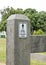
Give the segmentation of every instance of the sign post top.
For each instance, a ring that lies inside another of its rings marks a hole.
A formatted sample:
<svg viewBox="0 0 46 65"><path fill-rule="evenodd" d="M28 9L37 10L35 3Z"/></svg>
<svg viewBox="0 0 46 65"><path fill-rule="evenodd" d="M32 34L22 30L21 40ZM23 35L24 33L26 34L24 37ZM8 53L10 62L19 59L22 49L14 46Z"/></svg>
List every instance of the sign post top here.
<svg viewBox="0 0 46 65"><path fill-rule="evenodd" d="M14 14L10 16L9 17L7 20L14 20L15 19L26 20L30 21L28 17L22 14Z"/></svg>

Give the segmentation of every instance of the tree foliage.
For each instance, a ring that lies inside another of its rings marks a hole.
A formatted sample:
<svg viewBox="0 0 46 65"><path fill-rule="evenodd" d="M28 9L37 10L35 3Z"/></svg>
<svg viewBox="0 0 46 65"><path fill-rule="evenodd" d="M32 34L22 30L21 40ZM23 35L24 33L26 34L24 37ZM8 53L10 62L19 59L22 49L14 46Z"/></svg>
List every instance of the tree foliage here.
<svg viewBox="0 0 46 65"><path fill-rule="evenodd" d="M0 31L5 30L6 32L6 21L9 16L13 14L25 14L27 17L28 15L28 17L30 20L30 27L32 34L34 31L35 30L36 31L40 29L44 32L46 32L46 12L43 11L39 12L34 9L28 8L24 10L19 8L15 9L12 7L10 8L8 7L6 8L2 10L1 9L2 21L0 24Z"/></svg>

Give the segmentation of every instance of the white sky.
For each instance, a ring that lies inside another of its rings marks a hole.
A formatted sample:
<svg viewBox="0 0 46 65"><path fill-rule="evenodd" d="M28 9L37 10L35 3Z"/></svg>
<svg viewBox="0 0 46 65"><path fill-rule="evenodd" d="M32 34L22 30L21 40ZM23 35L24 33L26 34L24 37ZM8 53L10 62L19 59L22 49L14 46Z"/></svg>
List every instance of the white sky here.
<svg viewBox="0 0 46 65"><path fill-rule="evenodd" d="M1 9L5 8L9 6L11 7L11 6L16 9L16 8L20 8L24 9L29 8L33 8L37 10L38 11L46 11L46 0L0 0L0 9Z"/></svg>

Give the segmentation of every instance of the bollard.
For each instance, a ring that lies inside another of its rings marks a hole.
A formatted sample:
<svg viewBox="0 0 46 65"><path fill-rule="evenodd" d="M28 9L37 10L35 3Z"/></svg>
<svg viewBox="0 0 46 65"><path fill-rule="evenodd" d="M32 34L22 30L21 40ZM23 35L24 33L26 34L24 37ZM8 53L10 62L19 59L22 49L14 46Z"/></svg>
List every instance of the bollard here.
<svg viewBox="0 0 46 65"><path fill-rule="evenodd" d="M30 52L30 21L27 16L20 14L13 14L15 15L11 15L7 20L7 38L6 51L6 65L30 65L30 54L29 56Z"/></svg>

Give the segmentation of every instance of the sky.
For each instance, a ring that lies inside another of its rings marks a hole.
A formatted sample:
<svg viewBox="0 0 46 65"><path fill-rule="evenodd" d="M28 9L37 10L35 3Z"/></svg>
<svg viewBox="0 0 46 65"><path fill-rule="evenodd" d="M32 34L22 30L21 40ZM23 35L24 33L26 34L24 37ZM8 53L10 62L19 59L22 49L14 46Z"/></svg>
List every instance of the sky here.
<svg viewBox="0 0 46 65"><path fill-rule="evenodd" d="M8 7L8 6L11 7L16 8L14 9L20 8L25 9L29 8L36 9L38 11L46 11L46 0L0 0L0 10ZM1 19L1 14L0 17Z"/></svg>

